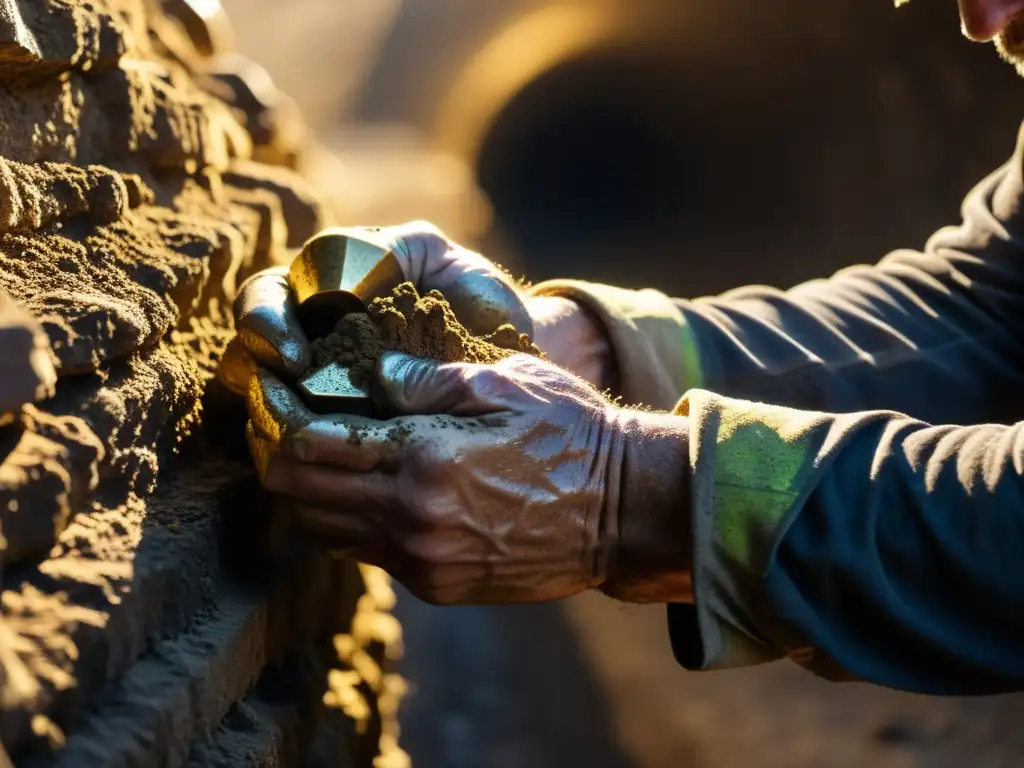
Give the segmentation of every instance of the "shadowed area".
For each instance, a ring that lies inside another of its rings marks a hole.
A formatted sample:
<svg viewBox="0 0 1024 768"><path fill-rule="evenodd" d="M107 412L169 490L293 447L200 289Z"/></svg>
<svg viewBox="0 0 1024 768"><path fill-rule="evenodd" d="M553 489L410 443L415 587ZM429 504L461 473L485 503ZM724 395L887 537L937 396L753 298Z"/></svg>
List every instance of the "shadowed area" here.
<svg viewBox="0 0 1024 768"><path fill-rule="evenodd" d="M404 707L403 747L411 754L416 765L451 768L506 767L559 768L578 765L593 768L627 768L631 764L619 750L615 729L603 696L579 650L562 603L503 608L471 607L436 609L403 592L400 596L399 618L407 625L407 656L401 668L410 674L415 691Z"/></svg>

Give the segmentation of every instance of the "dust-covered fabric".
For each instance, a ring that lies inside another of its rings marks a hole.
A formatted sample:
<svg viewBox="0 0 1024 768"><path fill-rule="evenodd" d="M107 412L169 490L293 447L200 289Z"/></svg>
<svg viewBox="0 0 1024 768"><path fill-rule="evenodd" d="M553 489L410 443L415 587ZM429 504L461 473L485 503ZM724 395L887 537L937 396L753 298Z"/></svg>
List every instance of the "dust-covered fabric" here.
<svg viewBox="0 0 1024 768"><path fill-rule="evenodd" d="M679 661L695 669L719 668L788 657L829 678L868 680L898 688L933 693L982 693L1024 689L1024 438L1019 421L1024 418L1024 232L1021 141L1014 157L967 195L961 225L937 231L922 251L896 251L874 266L854 267L786 291L752 286L709 298L670 301L658 292L635 293L582 283L538 287L584 301L607 324L626 400L659 407L691 390L677 408L691 419L692 499L680 499L680 513L695 516L695 606L670 606L670 628Z"/></svg>

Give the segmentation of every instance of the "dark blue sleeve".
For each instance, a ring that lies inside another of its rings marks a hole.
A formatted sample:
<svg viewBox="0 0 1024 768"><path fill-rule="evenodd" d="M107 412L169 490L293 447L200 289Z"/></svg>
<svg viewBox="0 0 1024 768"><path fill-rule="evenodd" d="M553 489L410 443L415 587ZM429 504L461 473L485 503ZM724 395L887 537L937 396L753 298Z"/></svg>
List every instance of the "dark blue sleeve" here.
<svg viewBox="0 0 1024 768"><path fill-rule="evenodd" d="M1021 141L1011 161L983 181L964 199L962 225L937 231L922 251L895 251L875 266L860 266L784 291L760 287L742 288L717 297L676 302L697 350L700 372L689 372L702 389L745 401L822 412L822 436L797 439L807 452L798 480L785 490L796 500L777 527L758 500L770 498L758 487L744 510L725 509L722 499L736 494L735 477L753 476L752 463L771 463L765 436L778 438L777 419L788 419L767 406L749 444L727 451L718 427L701 427L717 458L693 470L705 500L693 499L695 524L704 519L709 532L695 549L696 606L671 606L669 616L673 645L680 662L694 670L787 657L826 678L860 680L930 694L987 694L1024 689L1024 423L1024 317L1024 185ZM739 563L722 540L758 554L757 567ZM736 404L725 404L714 418L725 424L739 418Z"/></svg>
<svg viewBox="0 0 1024 768"><path fill-rule="evenodd" d="M786 291L763 287L745 287L716 297L676 302L696 343L701 371L689 377L703 388L731 396L798 407L841 412L888 408L934 423L1014 423L1022 414L1019 393L1024 385L1024 232L1022 152L1020 141L1012 160L981 182L964 200L961 225L937 231L922 251L896 251L875 265L849 268L828 279L809 282Z"/></svg>

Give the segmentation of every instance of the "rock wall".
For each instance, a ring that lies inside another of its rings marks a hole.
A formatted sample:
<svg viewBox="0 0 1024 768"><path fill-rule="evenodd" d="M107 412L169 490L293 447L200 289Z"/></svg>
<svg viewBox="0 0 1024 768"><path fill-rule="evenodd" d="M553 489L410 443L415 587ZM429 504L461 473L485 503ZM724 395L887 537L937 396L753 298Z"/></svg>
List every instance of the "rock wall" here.
<svg viewBox="0 0 1024 768"><path fill-rule="evenodd" d="M293 248L331 221L330 209L299 173L306 136L290 100L274 92L259 69L227 51L231 33L220 15L182 0L0 0L0 567L0 765L79 766L403 765L394 714L402 683L382 670L400 647L401 631L389 612L395 598L384 574L324 554L292 528L254 481L242 437L245 410L213 379L218 360L232 334L230 305L237 283L252 271L287 260Z"/></svg>

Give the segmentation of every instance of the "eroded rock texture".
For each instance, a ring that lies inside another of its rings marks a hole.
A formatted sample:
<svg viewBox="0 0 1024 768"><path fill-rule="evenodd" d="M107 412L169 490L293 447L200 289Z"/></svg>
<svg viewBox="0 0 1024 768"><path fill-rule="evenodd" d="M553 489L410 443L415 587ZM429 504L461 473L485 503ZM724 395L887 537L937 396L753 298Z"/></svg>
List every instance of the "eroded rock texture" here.
<svg viewBox="0 0 1024 768"><path fill-rule="evenodd" d="M383 661L400 643L386 577L313 549L256 487L243 449L241 408L213 382L216 365L232 333L229 308L238 281L256 269L287 260L291 250L328 222L327 205L295 171L305 135L289 100L276 94L261 72L223 50L229 36L220 17L201 16L184 0L0 0L0 567L0 741L17 766L262 765L402 765L392 714L401 683L383 672Z"/></svg>

